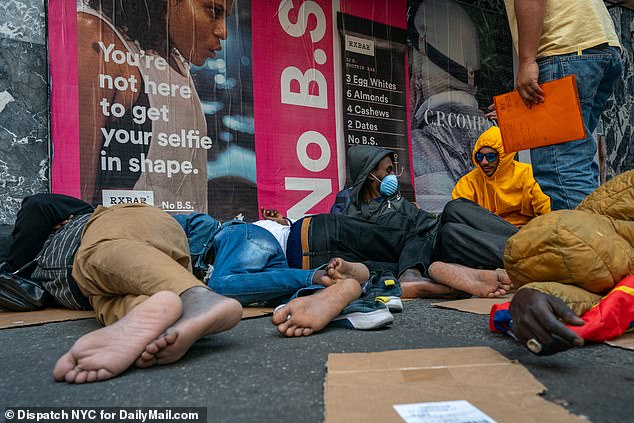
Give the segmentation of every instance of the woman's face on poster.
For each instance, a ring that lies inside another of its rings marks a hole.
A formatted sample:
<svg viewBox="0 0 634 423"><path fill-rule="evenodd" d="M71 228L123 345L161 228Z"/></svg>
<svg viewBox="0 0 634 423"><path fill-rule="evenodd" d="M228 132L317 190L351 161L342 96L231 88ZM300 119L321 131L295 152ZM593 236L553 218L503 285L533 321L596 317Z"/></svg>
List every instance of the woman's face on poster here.
<svg viewBox="0 0 634 423"><path fill-rule="evenodd" d="M177 48L182 55L191 63L199 66L204 64L207 58L214 58L217 51L221 50L220 40L227 39L226 24L226 19L230 13L234 0L168 0L168 28L170 45Z"/></svg>

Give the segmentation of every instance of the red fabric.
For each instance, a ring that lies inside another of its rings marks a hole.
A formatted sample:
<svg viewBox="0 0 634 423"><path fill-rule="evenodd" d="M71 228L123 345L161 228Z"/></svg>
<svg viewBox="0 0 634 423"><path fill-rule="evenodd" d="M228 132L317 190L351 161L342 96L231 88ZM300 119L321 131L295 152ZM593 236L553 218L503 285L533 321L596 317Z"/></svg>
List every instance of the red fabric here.
<svg viewBox="0 0 634 423"><path fill-rule="evenodd" d="M623 334L631 326L634 321L634 274L625 278L618 284L603 298L599 304L588 311L581 318L587 323L582 326L568 326L571 330L579 335L585 340L599 342L612 339Z"/></svg>
<svg viewBox="0 0 634 423"><path fill-rule="evenodd" d="M496 312L504 310L508 310L510 306L510 302L507 302L499 304L494 304L490 310L489 321L489 327L491 331L498 333L505 333L498 329L495 324L496 318ZM500 314L498 314L498 322L500 319Z"/></svg>

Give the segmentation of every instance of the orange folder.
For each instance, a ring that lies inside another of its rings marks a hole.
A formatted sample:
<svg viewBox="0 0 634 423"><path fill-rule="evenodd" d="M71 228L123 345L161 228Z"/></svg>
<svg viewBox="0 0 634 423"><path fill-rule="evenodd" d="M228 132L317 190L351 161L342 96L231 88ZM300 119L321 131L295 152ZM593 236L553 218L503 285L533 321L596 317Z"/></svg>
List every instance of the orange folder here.
<svg viewBox="0 0 634 423"><path fill-rule="evenodd" d="M575 76L571 75L560 79L539 84L544 92L544 102L527 108L522 101L518 91L511 92L494 97L495 106L503 143L506 152L512 152L586 138L586 133L582 116Z"/></svg>

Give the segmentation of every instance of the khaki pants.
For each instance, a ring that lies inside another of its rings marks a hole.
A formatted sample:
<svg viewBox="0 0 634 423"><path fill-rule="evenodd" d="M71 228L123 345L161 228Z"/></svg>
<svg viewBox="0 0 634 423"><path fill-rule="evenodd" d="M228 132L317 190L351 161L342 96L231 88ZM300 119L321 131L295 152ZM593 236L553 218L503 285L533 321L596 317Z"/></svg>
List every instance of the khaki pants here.
<svg viewBox="0 0 634 423"><path fill-rule="evenodd" d="M170 291L179 295L190 288L197 286L205 286L191 274L191 264L187 237L178 222L166 213L157 208L144 205L135 204L114 206L108 208L99 206L84 228L80 246L75 257L72 275L80 289L89 299L95 311L98 321L106 326L120 319L135 306L159 291Z"/></svg>

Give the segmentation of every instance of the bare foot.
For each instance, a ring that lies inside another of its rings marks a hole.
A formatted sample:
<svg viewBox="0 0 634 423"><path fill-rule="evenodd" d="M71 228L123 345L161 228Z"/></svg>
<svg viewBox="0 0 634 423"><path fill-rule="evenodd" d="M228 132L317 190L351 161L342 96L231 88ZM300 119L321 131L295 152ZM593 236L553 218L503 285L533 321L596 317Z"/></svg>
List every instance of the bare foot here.
<svg viewBox="0 0 634 423"><path fill-rule="evenodd" d="M233 327L241 320L242 308L237 301L222 296L203 286L191 288L180 295L183 306L182 316L161 335L146 343L146 347L135 363L138 367L146 368L157 364L168 364L179 360L189 349L193 343L203 336L224 331Z"/></svg>
<svg viewBox="0 0 634 423"><path fill-rule="evenodd" d="M53 371L54 378L58 381L64 380L69 383L80 383L100 381L109 379L125 371L140 355L145 349L146 345L162 333L182 315L182 303L178 296L170 292L164 291L153 295L148 299L134 308L120 320L113 324L82 336L57 362Z"/></svg>
<svg viewBox="0 0 634 423"><path fill-rule="evenodd" d="M320 283L325 286L329 286L342 280L349 279L354 279L360 284L365 282L370 278L370 273L368 269L364 264L348 262L340 258L333 258L327 265L325 271L325 275L321 277Z"/></svg>
<svg viewBox="0 0 634 423"><path fill-rule="evenodd" d="M499 268L495 270L497 274L498 280L499 281L501 285L510 287L506 290L510 290L514 289L514 287L512 281L508 275L507 271L505 269Z"/></svg>
<svg viewBox="0 0 634 423"><path fill-rule="evenodd" d="M507 293L511 287L510 280L506 274L506 272L493 270L483 270L471 268L457 264L451 263L446 263L437 261L431 264L429 270L430 277L436 282L458 290L464 291L476 296L493 298Z"/></svg>
<svg viewBox="0 0 634 423"><path fill-rule="evenodd" d="M399 280L401 283L404 282L416 281L425 280L431 281L430 279L423 277L421 271L415 268L410 268L405 271L399 276Z"/></svg>
<svg viewBox="0 0 634 423"><path fill-rule="evenodd" d="M357 299L361 294L361 288L359 282L353 279L344 279L313 294L308 296L296 298L275 310L272 319L272 323L277 326L280 333L290 337L308 336L322 329L336 317L348 304Z"/></svg>
<svg viewBox="0 0 634 423"><path fill-rule="evenodd" d="M412 268L402 273L399 279L402 290L402 298L430 298L455 299L468 297L472 295L435 282L431 279L424 277L419 270Z"/></svg>

